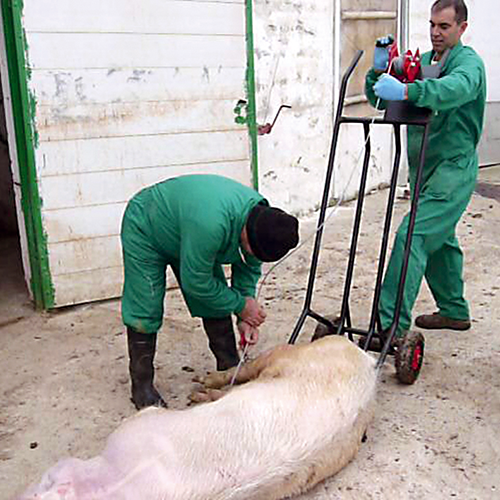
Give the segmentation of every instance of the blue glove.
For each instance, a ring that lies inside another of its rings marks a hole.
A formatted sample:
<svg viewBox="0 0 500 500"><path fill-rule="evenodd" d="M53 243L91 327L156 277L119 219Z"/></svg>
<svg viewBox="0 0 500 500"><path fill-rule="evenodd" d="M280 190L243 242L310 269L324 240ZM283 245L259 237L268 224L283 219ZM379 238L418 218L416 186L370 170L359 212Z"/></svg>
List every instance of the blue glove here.
<svg viewBox="0 0 500 500"><path fill-rule="evenodd" d="M390 101L401 101L405 100L406 85L402 83L391 75L383 74L379 79L373 88L376 96L383 100Z"/></svg>
<svg viewBox="0 0 500 500"><path fill-rule="evenodd" d="M388 35L388 36L377 39L374 53L373 68L377 71L382 72L386 70L388 66L389 58L389 48L394 41L393 35Z"/></svg>

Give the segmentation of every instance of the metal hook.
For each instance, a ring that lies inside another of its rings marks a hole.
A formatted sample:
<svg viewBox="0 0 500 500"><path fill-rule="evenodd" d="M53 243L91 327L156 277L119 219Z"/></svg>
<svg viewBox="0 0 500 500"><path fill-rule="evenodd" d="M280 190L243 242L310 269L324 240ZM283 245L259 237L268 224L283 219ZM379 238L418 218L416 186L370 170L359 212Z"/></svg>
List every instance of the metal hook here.
<svg viewBox="0 0 500 500"><path fill-rule="evenodd" d="M281 105L272 123L267 123L264 125L259 125L258 128L258 135L262 135L269 134L272 130L273 126L274 126L279 115L282 109L285 108L291 109L292 107L289 105Z"/></svg>

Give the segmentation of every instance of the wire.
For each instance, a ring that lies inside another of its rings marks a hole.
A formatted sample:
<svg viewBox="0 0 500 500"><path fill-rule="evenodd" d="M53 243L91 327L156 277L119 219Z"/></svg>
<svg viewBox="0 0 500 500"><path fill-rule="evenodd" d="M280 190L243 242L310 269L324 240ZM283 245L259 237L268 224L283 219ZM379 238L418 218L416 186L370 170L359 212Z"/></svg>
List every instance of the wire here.
<svg viewBox="0 0 500 500"><path fill-rule="evenodd" d="M274 87L276 75L280 60L282 56L281 52L277 55L276 59L275 66L271 82L271 84L269 87L269 93L268 93L266 109L264 118L263 122L266 123L267 118L270 107L271 97L272 91Z"/></svg>
<svg viewBox="0 0 500 500"><path fill-rule="evenodd" d="M238 374L241 369L242 365L246 362L247 354L250 344L246 343L243 349L243 351L239 362L235 369L235 370L230 382L229 387L233 386L236 380Z"/></svg>
<svg viewBox="0 0 500 500"><path fill-rule="evenodd" d="M371 129L378 115L375 114L370 124L369 131L356 161L356 166L352 171L341 195L332 209L330 213L325 219L321 225L314 231L294 249L270 268L264 275L259 284L256 296L258 302L263 287L266 282L268 277L284 262L303 247L309 240L316 236L319 231L322 230L337 211L343 202L345 196L353 178L354 174L358 172L362 156L371 137ZM250 344L246 343L243 350L242 355L231 380L230 387L234 385L238 374L247 357ZM279 64L279 60L282 55L281 52L277 58L275 65L272 81L269 92L267 101L266 118L269 110L271 94L273 89L277 70ZM349 37L345 36L346 41L357 50L356 45ZM394 60L393 60L386 71L387 74L390 74ZM379 110L380 98L378 98L375 106L375 110Z"/></svg>
<svg viewBox="0 0 500 500"><path fill-rule="evenodd" d="M331 211L322 224L315 229L312 233L295 248L284 257L276 263L266 272L259 285L256 299L258 302L262 288L270 274L279 266L300 249L321 230L322 230L333 215L337 212L344 200L344 196L345 196L355 173L358 172L361 160L367 144L370 139L371 133L371 126L369 132L363 146L360 150L355 167L352 171L341 195L334 206L333 206ZM377 118L376 114L372 120L370 125L372 125ZM380 103L380 97L376 104L377 110Z"/></svg>
<svg viewBox="0 0 500 500"><path fill-rule="evenodd" d="M323 228L339 208L342 203L355 173L359 170L361 159L371 135L371 126L370 128L365 141L362 148L361 148L357 159L355 168L352 170L349 178L340 197L328 216L326 218L323 223L295 248L279 261L272 266L265 274L261 280L257 291L256 300L259 301L260 294L267 279L278 267L295 253L301 249L305 244ZM240 360L234 371L229 387L233 386L240 371L242 366L246 361L250 344L246 343L244 347ZM372 126L377 117L376 114L372 119L371 124ZM376 108L377 110L380 103L380 97L376 103Z"/></svg>

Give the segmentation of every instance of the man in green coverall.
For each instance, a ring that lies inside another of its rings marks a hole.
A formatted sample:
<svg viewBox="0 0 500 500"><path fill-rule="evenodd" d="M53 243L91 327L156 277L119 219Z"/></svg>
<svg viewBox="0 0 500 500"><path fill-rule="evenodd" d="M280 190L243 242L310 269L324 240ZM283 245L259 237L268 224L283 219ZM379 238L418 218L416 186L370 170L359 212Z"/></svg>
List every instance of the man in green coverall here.
<svg viewBox="0 0 500 500"><path fill-rule="evenodd" d="M156 337L162 323L166 281L166 267L170 265L179 283L183 296L192 316L201 318L209 340L209 347L215 356L218 370L223 370L238 364L239 360L232 323L232 313L238 317L238 329L243 342L254 343L258 340L258 327L264 322L266 314L255 298L256 285L261 274L261 263L279 260L291 249L297 246L299 240L297 219L277 208L270 207L267 201L256 191L228 178L214 175L188 175L167 180L142 190L131 199L124 214L121 234L124 264L124 286L122 300L122 319L127 328L129 359L129 369L132 385L132 401L138 409L154 405L167 406L153 385L154 372L153 361L156 348ZM223 268L224 264L231 264L231 286L227 284Z"/></svg>
<svg viewBox="0 0 500 500"><path fill-rule="evenodd" d="M468 330L471 325L468 304L464 297L463 268L463 255L455 235L457 223L465 210L474 191L478 169L477 145L481 136L486 96L486 81L484 63L473 49L462 44L460 39L467 27L467 8L462 0L438 0L431 7L430 33L433 50L422 56L422 65L439 64L444 54L449 53L442 66L439 78L423 80L405 85L392 76L385 74L388 64L387 48L376 47L373 66L366 78L366 93L372 105L382 107L385 101L407 100L418 107L430 108L433 113L417 214L401 313L398 335L411 326L411 313L424 275L437 305L438 312L417 316L416 325L428 329ZM408 214L398 229L382 288L379 309L383 329L387 330L392 325L409 219ZM420 151L423 128L409 126L408 131L408 150L410 185L413 193Z"/></svg>

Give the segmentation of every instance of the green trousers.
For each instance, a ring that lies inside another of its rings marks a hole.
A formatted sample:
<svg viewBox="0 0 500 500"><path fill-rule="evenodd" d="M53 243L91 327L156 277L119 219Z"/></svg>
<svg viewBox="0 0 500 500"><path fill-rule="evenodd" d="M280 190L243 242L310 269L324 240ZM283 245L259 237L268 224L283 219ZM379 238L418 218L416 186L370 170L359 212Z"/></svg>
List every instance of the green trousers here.
<svg viewBox="0 0 500 500"><path fill-rule="evenodd" d="M472 196L475 186L478 168L477 155L471 157L463 157L456 160L443 161L427 179L422 187L417 213L401 310L398 332L409 329L411 325L411 316L413 307L418 295L423 278L425 277L440 312L445 317L462 320L469 319L469 307L464 297L463 268L463 255L455 235L456 227ZM404 247L408 232L409 214L407 214L398 229L382 287L379 308L380 317L383 329L389 328L393 322L397 294L404 255Z"/></svg>
<svg viewBox="0 0 500 500"><path fill-rule="evenodd" d="M206 310L206 305L202 303L196 298L185 293L180 278L180 265L179 261L160 252L154 244L151 235L147 233L148 229L147 219L148 215L148 208L140 195L133 198L126 208L122 223L121 236L124 270L124 283L122 297L122 319L124 324L141 333L156 333L162 325L164 312L164 304L166 289L166 270L169 265L172 269L180 287L184 299L189 309L199 310L203 306ZM214 265L214 276L226 285L226 279L222 265Z"/></svg>

